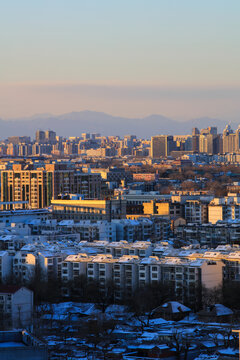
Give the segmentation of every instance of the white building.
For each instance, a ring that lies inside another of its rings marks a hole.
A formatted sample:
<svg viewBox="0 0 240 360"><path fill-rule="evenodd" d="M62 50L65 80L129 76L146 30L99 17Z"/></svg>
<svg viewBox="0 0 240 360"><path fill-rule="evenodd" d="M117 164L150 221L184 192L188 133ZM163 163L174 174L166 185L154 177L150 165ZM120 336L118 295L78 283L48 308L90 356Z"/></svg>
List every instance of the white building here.
<svg viewBox="0 0 240 360"><path fill-rule="evenodd" d="M3 316L4 325L9 328L27 328L32 325L33 307L33 292L25 287L14 286L0 285L0 312Z"/></svg>
<svg viewBox="0 0 240 360"><path fill-rule="evenodd" d="M161 264L158 257L156 256L150 256L141 260L141 261L139 265L139 277L138 281L140 287L143 287L147 285L154 285L160 282L161 280Z"/></svg>
<svg viewBox="0 0 240 360"><path fill-rule="evenodd" d="M137 288L138 284L138 275L139 267L138 267L140 260L138 256L134 255L123 255L114 265L113 281L115 288L115 298L118 299L131 297Z"/></svg>
<svg viewBox="0 0 240 360"><path fill-rule="evenodd" d="M40 270L42 278L44 281L48 281L50 279L60 279L62 274L62 263L66 257L66 255L61 253L57 253L48 251L42 251L38 253L38 263Z"/></svg>
<svg viewBox="0 0 240 360"><path fill-rule="evenodd" d="M25 284L29 283L34 279L36 268L36 256L33 254L26 251L18 251L13 258L13 275L15 279Z"/></svg>
<svg viewBox="0 0 240 360"><path fill-rule="evenodd" d="M87 270L87 263L91 261L91 257L90 257L86 254L80 253L76 255L70 255L66 257L62 264L62 280L66 282L74 280L82 276L86 276Z"/></svg>
<svg viewBox="0 0 240 360"><path fill-rule="evenodd" d="M113 265L118 261L117 259L113 259L112 255L108 254L99 254L101 255L94 256L88 264L87 267L87 280L91 282L92 281L96 281L103 290L105 289L107 285L113 282Z"/></svg>

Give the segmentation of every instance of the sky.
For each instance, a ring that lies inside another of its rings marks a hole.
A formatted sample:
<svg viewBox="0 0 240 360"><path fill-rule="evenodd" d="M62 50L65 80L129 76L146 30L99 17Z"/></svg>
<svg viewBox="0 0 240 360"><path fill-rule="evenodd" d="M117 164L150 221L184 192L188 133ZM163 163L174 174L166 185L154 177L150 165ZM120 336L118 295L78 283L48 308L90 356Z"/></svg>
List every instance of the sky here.
<svg viewBox="0 0 240 360"><path fill-rule="evenodd" d="M103 111L115 115L137 117L156 113L182 120L203 116L217 117L236 121L240 116L240 78L239 74L240 60L240 28L239 24L240 0L118 0L43 0L39 1L25 0L9 0L0 2L0 119L28 116L38 113L50 113L57 114L74 111L88 110Z"/></svg>

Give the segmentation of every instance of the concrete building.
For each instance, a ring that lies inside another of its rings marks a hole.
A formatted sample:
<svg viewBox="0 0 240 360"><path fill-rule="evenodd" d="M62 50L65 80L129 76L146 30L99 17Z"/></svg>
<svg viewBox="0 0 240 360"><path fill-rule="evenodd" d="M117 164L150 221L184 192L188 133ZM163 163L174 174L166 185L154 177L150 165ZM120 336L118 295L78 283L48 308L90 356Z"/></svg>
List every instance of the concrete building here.
<svg viewBox="0 0 240 360"><path fill-rule="evenodd" d="M12 256L7 252L9 251L0 251L0 283L5 283L11 278L12 272Z"/></svg>
<svg viewBox="0 0 240 360"><path fill-rule="evenodd" d="M236 251L236 252L229 253L225 258L224 260L225 264L223 276L225 281L232 281L237 282L235 281L240 281L240 251Z"/></svg>
<svg viewBox="0 0 240 360"><path fill-rule="evenodd" d="M117 300L131 297L138 286L138 273L139 269L138 267L140 260L138 256L134 255L124 255L114 264L113 271L114 269L113 275L113 279L115 291L115 299Z"/></svg>
<svg viewBox="0 0 240 360"><path fill-rule="evenodd" d="M191 223L184 225L179 225L176 230L176 234L177 238L182 239L185 241L192 243L199 242L201 246L207 246L211 248L214 248L219 245L230 244L240 244L240 222L220 221L214 224L210 223L203 224Z"/></svg>
<svg viewBox="0 0 240 360"><path fill-rule="evenodd" d="M230 125L227 125L223 132L223 153L231 153L236 152L236 135L231 128Z"/></svg>
<svg viewBox="0 0 240 360"><path fill-rule="evenodd" d="M57 198L58 194L64 192L71 193L74 188L74 179L73 170L67 170L66 167L62 171L61 167L54 164L46 164L45 169L41 168L34 170L24 170L22 165L18 164L19 165L13 165L13 170L1 171L1 182L2 186L1 191L1 202L24 201L29 203L30 208L37 209L49 206L52 198ZM19 204L18 209L26 208L26 204ZM12 209L11 205L6 204L5 209Z"/></svg>
<svg viewBox="0 0 240 360"><path fill-rule="evenodd" d="M48 360L48 355L47 346L42 342L25 330L18 331L0 331L0 356L1 360L11 360L15 359L22 360Z"/></svg>
<svg viewBox="0 0 240 360"><path fill-rule="evenodd" d="M0 285L0 313L4 323L7 328L27 328L32 325L33 307L33 292L25 287L6 285Z"/></svg>
<svg viewBox="0 0 240 360"><path fill-rule="evenodd" d="M19 251L14 255L13 260L13 274L14 278L20 282L20 283L27 284L34 280L35 273L36 267L36 256L33 254L29 253L26 251Z"/></svg>
<svg viewBox="0 0 240 360"><path fill-rule="evenodd" d="M155 285L160 282L161 282L162 278L161 273L161 267L159 262L159 258L156 256L148 256L150 257L143 258L140 263L139 266L139 277L138 281L139 283L139 287L143 287L149 285Z"/></svg>
<svg viewBox="0 0 240 360"><path fill-rule="evenodd" d="M213 224L214 224L218 221L227 220L236 220L240 219L240 200L238 196L228 196L224 198L216 198L211 201L208 206L208 221Z"/></svg>
<svg viewBox="0 0 240 360"><path fill-rule="evenodd" d="M206 203L204 203L198 200L187 200L184 207L185 211L185 215L184 217L187 223L200 223L200 224L209 222L208 221L208 204Z"/></svg>
<svg viewBox="0 0 240 360"><path fill-rule="evenodd" d="M113 266L118 260L113 258L112 255L108 254L102 254L95 256L88 262L87 267L87 278L88 282L92 281L97 282L100 288L103 292L108 289L107 288L107 287L113 284Z"/></svg>
<svg viewBox="0 0 240 360"><path fill-rule="evenodd" d="M79 171L77 171L74 175L75 189L74 189L77 194L80 194L84 196L84 199L100 199L101 195L101 190L102 182L101 175L99 174L83 173Z"/></svg>
<svg viewBox="0 0 240 360"><path fill-rule="evenodd" d="M61 277L64 282L75 280L81 277L86 277L87 269L87 263L91 261L91 257L90 257L86 254L78 253L80 254L74 255L68 255L62 263L62 272Z"/></svg>
<svg viewBox="0 0 240 360"><path fill-rule="evenodd" d="M15 208L20 209L29 207L32 209L37 209L47 207L50 205L52 199L57 199L60 194L70 194L74 193L83 195L87 199L100 199L103 183L99 174L89 174L83 173L77 170L71 169L65 164L45 164L44 167L40 167L36 169L24 169L21 164L14 164L12 170L1 171L1 193L2 209L10 210L14 208L11 202L15 202Z"/></svg>
<svg viewBox="0 0 240 360"><path fill-rule="evenodd" d="M173 136L165 135L159 135L151 137L151 146L150 155L153 159L157 159L162 157L166 157L171 154L169 153L174 150L174 145Z"/></svg>
<svg viewBox="0 0 240 360"><path fill-rule="evenodd" d="M180 202L162 201L152 200L149 202L143 203L143 211L144 215L156 215L170 219L171 218L182 216L184 210L182 205Z"/></svg>
<svg viewBox="0 0 240 360"><path fill-rule="evenodd" d="M38 253L38 262L41 274L42 280L46 281L54 279L61 279L62 273L62 262L65 260L66 256L65 254L54 252L43 251Z"/></svg>
<svg viewBox="0 0 240 360"><path fill-rule="evenodd" d="M104 220L111 221L111 219L122 219L126 217L126 201L119 199L114 199L112 200L52 200L53 217L58 220L69 219L74 219L74 221L87 220L96 221L100 220Z"/></svg>

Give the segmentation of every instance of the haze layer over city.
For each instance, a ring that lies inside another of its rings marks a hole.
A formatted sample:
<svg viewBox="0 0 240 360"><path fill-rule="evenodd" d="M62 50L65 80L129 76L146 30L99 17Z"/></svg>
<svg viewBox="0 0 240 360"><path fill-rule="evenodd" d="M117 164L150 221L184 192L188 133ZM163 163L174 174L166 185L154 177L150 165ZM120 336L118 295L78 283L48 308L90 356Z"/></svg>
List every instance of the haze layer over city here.
<svg viewBox="0 0 240 360"><path fill-rule="evenodd" d="M127 1L93 0L11 1L1 3L0 60L0 353L0 359L70 360L149 360L154 359L183 360L226 360L239 358L240 330L240 135L239 24L240 2L233 0L192 1L138 0Z"/></svg>

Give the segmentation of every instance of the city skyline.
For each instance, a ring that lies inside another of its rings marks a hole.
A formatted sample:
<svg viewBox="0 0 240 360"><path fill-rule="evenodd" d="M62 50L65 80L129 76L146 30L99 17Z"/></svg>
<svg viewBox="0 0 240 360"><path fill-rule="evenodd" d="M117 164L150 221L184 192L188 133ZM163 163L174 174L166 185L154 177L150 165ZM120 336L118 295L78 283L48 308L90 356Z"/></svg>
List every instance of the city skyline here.
<svg viewBox="0 0 240 360"><path fill-rule="evenodd" d="M169 359L218 360L239 358L240 295L240 80L238 75L240 61L239 0L210 0L133 0L129 1L91 0L8 0L0 4L0 303L0 359L50 360L61 359Z"/></svg>

